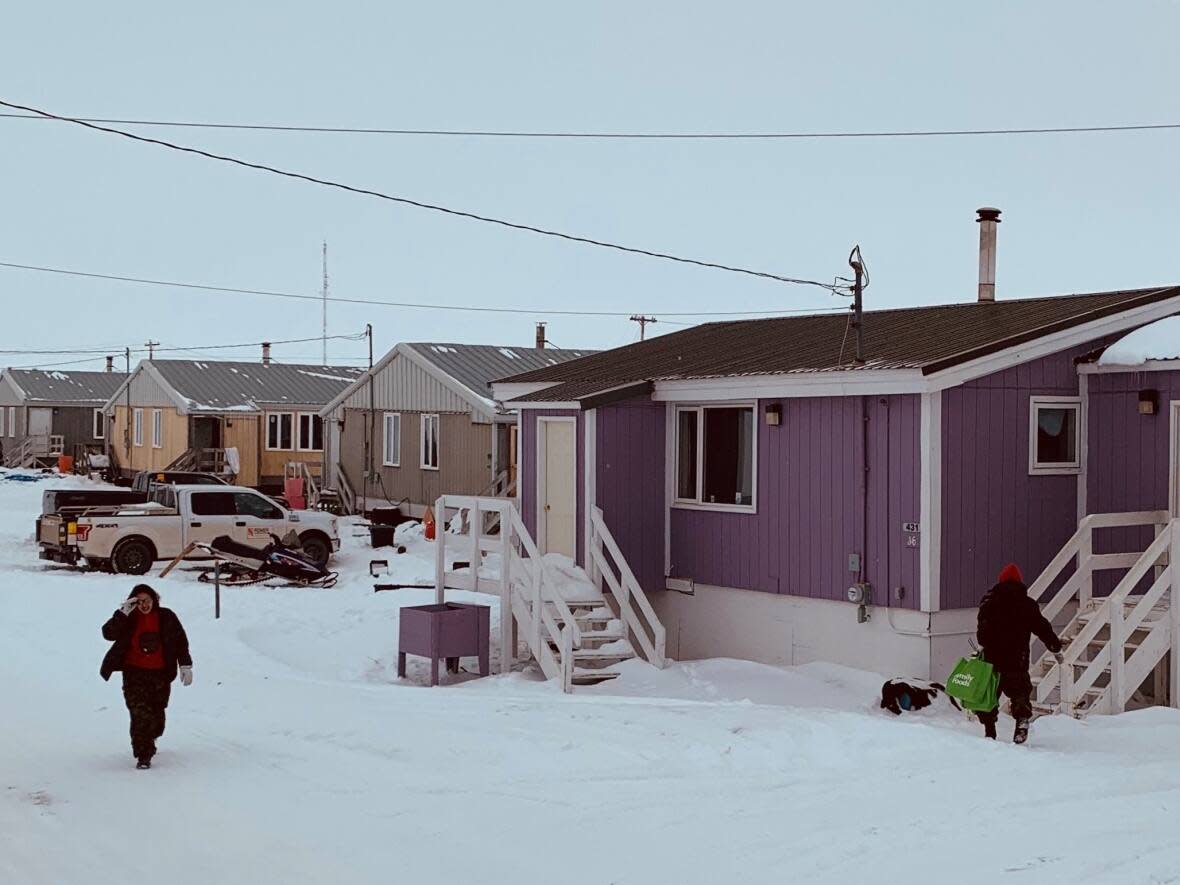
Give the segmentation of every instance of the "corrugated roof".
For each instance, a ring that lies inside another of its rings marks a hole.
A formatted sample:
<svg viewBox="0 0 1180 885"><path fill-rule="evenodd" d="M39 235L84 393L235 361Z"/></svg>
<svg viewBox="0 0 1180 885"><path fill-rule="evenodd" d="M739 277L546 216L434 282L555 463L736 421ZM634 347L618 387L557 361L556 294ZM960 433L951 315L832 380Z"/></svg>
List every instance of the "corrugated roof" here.
<svg viewBox="0 0 1180 885"><path fill-rule="evenodd" d="M21 369L4 370L26 394L30 401L103 405L125 379L126 374L115 372L69 372Z"/></svg>
<svg viewBox="0 0 1180 885"><path fill-rule="evenodd" d="M263 405L323 405L336 396L361 375L363 370L356 367L281 364L277 363L212 361L208 360L154 360L150 363L179 395L189 401L189 408L194 411L257 410Z"/></svg>
<svg viewBox="0 0 1180 885"><path fill-rule="evenodd" d="M654 338L553 367L521 373L500 380L508 382L551 382L560 385L520 398L523 402L572 401L595 391L636 381L855 370L912 369L928 374L1083 323L1136 307L1180 296L1180 287L1166 287L1090 294L873 311L864 313L864 364L856 364L854 332L849 326L849 316L843 313L712 323Z"/></svg>
<svg viewBox="0 0 1180 885"><path fill-rule="evenodd" d="M491 399L491 383L503 377L525 371L544 369L597 353L591 350L572 350L547 348L503 347L480 345L418 342L408 344L417 353L480 397Z"/></svg>

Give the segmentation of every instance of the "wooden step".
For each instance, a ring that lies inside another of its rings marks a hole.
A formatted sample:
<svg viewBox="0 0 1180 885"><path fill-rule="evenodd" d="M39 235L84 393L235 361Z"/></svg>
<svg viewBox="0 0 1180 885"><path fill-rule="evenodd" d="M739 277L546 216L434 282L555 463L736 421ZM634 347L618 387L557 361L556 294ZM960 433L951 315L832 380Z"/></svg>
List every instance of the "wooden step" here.
<svg viewBox="0 0 1180 885"><path fill-rule="evenodd" d="M616 671L605 669L600 670L576 671L571 675L571 683L574 685L593 685L618 678L621 674Z"/></svg>

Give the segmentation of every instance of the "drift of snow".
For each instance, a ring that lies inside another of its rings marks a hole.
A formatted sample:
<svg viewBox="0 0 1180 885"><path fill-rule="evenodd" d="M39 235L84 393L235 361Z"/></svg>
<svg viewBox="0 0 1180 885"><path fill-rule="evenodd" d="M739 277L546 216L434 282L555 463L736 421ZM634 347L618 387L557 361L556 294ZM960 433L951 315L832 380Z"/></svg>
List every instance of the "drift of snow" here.
<svg viewBox="0 0 1180 885"><path fill-rule="evenodd" d="M194 685L173 687L167 730L151 772L134 771L118 675L104 684L97 671L106 647L98 629L139 578L76 572L37 561L30 537L44 487L88 482L20 473L28 481L0 482L0 882L36 885L111 885L164 878L170 885L441 882L517 883L544 877L565 884L764 883L934 882L1137 883L1173 881L1180 866L1180 772L1172 749L1180 743L1180 712L1160 708L1113 717L1038 719L1027 747L1010 745L1011 719L1001 719L1001 742L984 741L979 726L945 704L895 718L877 707L883 676L820 663L786 669L733 660L692 661L657 670L637 660L624 663L620 679L565 695L530 667L505 676L444 675L442 687L428 689L425 659L410 656L408 680L395 677L400 607L433 601L433 590L373 591L368 560L389 559L386 582L432 583L434 548L416 525L398 527L397 540L408 552L371 548L357 520L345 520L337 589L311 590L261 586L223 589L221 620L213 619L213 591L184 566L165 579L147 577L188 629L194 660ZM491 605L493 661L498 652L498 599L484 594L448 592L448 598ZM572 562L548 562L576 584Z"/></svg>
<svg viewBox="0 0 1180 885"><path fill-rule="evenodd" d="M1105 349L1098 361L1099 365L1121 365L1130 366L1141 365L1150 360L1169 360L1180 359L1180 316L1172 316L1154 322L1133 331Z"/></svg>

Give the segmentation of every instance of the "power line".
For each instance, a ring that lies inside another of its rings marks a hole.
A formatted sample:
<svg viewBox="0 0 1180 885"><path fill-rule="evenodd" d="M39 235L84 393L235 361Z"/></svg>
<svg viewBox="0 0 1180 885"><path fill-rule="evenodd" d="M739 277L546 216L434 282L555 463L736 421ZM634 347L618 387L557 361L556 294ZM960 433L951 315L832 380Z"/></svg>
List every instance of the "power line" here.
<svg viewBox="0 0 1180 885"><path fill-rule="evenodd" d="M109 274L45 266L0 261L0 267L38 272L122 282L224 293L254 295L321 302L321 295L222 286ZM330 296L328 300L332 302L397 308L486 313L628 318L631 314L624 311L598 311L539 308L492 307L484 306L405 302ZM661 312L660 316L697 317L763 316L829 312L846 309L841 308L735 311Z"/></svg>
<svg viewBox="0 0 1180 885"><path fill-rule="evenodd" d="M819 287L837 294L844 294L830 284L674 255L571 234L443 206L346 184L202 150L83 121L78 119L59 116L43 110L0 100L0 106L33 113L48 119L72 123L83 127L132 140L276 175L413 207L512 229L616 251L771 280L784 283Z"/></svg>
<svg viewBox="0 0 1180 885"><path fill-rule="evenodd" d="M147 352L184 352L259 347L263 342L164 347L154 342L151 347L131 348L130 352L135 354ZM44 350L22 349L0 349L0 355L62 355L95 354L110 355L115 350L125 350L124 346L120 345L111 348L103 349L64 349ZM315 342L323 340L322 335L312 338L303 338L272 341L267 343L275 345ZM365 338L365 333L328 336L328 340L361 340Z"/></svg>
<svg viewBox="0 0 1180 885"><path fill-rule="evenodd" d="M301 133L484 138L596 140L790 140L912 138L1113 133L1180 129L1180 123L1159 123L1046 127L839 131L688 132L574 131L337 127L317 125L245 124L172 120L87 117L60 117L37 111L32 114L0 113L0 118L43 121L49 119L58 119L81 123L220 130ZM2 103L10 107L20 106Z"/></svg>

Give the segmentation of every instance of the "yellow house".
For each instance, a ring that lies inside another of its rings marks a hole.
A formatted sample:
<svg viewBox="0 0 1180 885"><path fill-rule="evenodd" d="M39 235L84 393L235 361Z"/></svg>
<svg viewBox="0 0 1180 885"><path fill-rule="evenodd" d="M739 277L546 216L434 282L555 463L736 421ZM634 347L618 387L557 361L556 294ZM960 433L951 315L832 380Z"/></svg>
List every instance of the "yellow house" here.
<svg viewBox="0 0 1180 885"><path fill-rule="evenodd" d="M353 367L277 364L266 358L261 362L237 362L202 360L143 360L103 407L107 418L107 448L122 477L147 469L184 469L216 472L232 477L239 484L271 490L280 490L287 464L303 462L317 475L322 475L324 431L319 411L360 376L361 370Z"/></svg>

